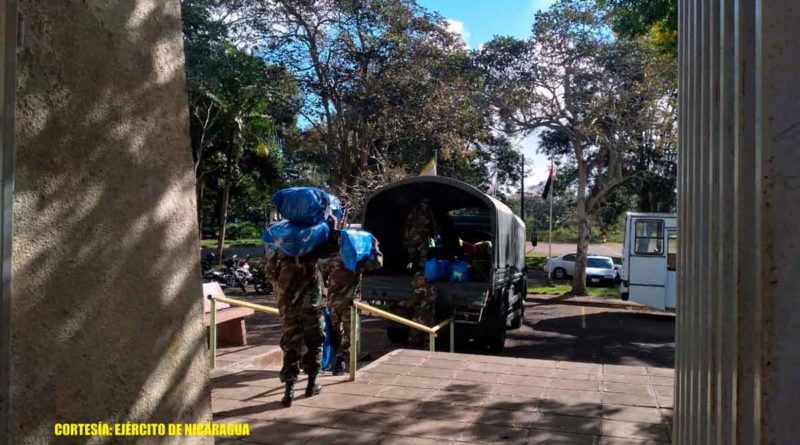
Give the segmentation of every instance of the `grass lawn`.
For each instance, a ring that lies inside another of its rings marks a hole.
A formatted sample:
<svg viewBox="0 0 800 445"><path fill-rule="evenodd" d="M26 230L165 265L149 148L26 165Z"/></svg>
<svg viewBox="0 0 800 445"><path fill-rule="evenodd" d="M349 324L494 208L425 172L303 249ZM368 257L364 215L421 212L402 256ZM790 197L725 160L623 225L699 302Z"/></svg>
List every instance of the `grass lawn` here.
<svg viewBox="0 0 800 445"><path fill-rule="evenodd" d="M260 239L242 239L240 240L226 240L224 244L224 248L235 247L244 247L259 246L264 244ZM201 240L200 244L202 248L217 248L217 239L205 239Z"/></svg>
<svg viewBox="0 0 800 445"><path fill-rule="evenodd" d="M543 285L535 286L530 286L528 289L528 294L560 295L563 295L571 290L571 283L557 283L552 286ZM587 287L587 291L590 296L594 296L620 299L619 288L615 287L611 288L607 287Z"/></svg>
<svg viewBox="0 0 800 445"><path fill-rule="evenodd" d="M526 257L526 265L531 269L538 270L542 270L547 258L546 253L542 252L533 251L528 253Z"/></svg>

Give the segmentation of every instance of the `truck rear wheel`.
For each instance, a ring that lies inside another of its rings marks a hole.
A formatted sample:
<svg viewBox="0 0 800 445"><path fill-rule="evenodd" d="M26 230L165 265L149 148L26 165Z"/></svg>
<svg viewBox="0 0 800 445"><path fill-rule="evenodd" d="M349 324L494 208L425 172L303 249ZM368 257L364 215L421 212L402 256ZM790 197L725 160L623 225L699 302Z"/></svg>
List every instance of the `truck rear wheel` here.
<svg viewBox="0 0 800 445"><path fill-rule="evenodd" d="M516 315L512 320L508 328L510 330L514 330L519 329L522 325L524 319L525 303L524 298L524 293L521 293L522 289L520 287L524 283L520 282L519 286L517 285L512 286L511 289L517 294L518 300L514 302L512 310Z"/></svg>
<svg viewBox="0 0 800 445"><path fill-rule="evenodd" d="M508 303L507 294L504 293L498 306L497 311L494 315L493 320L493 325L488 336L484 336L484 342L491 353L499 353L503 351L506 338L506 321L508 309Z"/></svg>
<svg viewBox="0 0 800 445"><path fill-rule="evenodd" d="M401 343L405 343L408 341L409 333L409 329L407 326L392 324L386 327L386 331L388 339L393 343L399 344Z"/></svg>

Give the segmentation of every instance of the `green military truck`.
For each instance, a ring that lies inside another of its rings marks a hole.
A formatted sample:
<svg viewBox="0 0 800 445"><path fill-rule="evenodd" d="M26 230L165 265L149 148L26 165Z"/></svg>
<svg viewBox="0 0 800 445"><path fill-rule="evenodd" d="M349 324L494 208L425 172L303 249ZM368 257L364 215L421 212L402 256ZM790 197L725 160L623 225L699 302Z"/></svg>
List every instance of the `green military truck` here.
<svg viewBox="0 0 800 445"><path fill-rule="evenodd" d="M432 256L442 259L467 261L470 265L470 279L466 282L452 282L445 280L431 284L437 288L438 297L436 314L437 322L454 316L456 341L474 341L494 351L501 351L504 346L507 330L519 328L523 322L527 287L525 260L526 232L524 223L507 206L470 185L454 179L440 176L421 176L409 178L389 184L373 192L365 201L362 227L378 237L384 257L384 268L364 274L361 292L362 298L374 304L387 304L392 312L402 313L400 303L411 296L411 273L407 268L409 260L403 237L407 216L423 198L427 198L439 228L437 248L433 249ZM404 341L409 330L401 325L391 324L386 329L392 341Z"/></svg>

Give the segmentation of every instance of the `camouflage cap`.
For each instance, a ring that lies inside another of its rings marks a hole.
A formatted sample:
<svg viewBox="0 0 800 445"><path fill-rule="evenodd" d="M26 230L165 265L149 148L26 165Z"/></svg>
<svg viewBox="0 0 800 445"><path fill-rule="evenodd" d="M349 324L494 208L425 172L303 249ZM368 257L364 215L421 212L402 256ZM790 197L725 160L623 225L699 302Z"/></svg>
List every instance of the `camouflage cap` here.
<svg viewBox="0 0 800 445"><path fill-rule="evenodd" d="M416 272L413 277L412 282L412 287L417 285L417 284L421 279L423 283L427 283L425 276L423 272Z"/></svg>

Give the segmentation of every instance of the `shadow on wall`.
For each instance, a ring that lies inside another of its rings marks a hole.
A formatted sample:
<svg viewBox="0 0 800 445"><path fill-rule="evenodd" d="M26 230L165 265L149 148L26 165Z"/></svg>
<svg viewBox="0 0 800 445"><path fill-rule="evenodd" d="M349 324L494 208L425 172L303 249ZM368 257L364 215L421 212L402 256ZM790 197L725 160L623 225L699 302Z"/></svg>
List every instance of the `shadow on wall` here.
<svg viewBox="0 0 800 445"><path fill-rule="evenodd" d="M188 133L188 121L179 0L121 0L109 2L52 1L38 2L22 0L19 5L24 21L25 46L19 57L17 113L17 154L14 223L11 384L11 444L50 443L54 422L210 422L206 347L202 316L194 189ZM210 438L174 438L181 443L211 443Z"/></svg>

